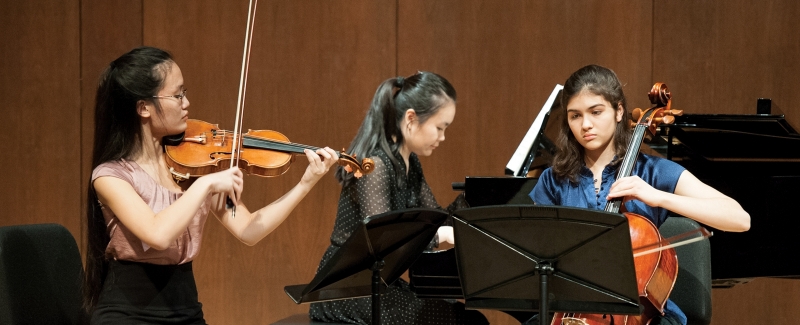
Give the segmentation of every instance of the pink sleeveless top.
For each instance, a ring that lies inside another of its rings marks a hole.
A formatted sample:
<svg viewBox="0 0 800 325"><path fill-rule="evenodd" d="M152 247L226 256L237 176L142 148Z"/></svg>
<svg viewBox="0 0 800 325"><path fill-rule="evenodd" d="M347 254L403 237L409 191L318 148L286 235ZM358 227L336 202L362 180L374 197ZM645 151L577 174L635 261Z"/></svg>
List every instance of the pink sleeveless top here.
<svg viewBox="0 0 800 325"><path fill-rule="evenodd" d="M174 265L188 263L196 257L200 249L203 229L209 210L211 196L209 196L197 212L186 230L165 250L157 250L148 246L136 237L115 215L111 209L101 205L102 210L110 240L105 252L109 259L132 261L163 265ZM170 205L180 197L183 193L171 191L159 184L136 163L125 159L117 161L111 161L101 164L95 168L92 174L92 182L98 178L107 176L119 178L129 183L154 213L157 213Z"/></svg>

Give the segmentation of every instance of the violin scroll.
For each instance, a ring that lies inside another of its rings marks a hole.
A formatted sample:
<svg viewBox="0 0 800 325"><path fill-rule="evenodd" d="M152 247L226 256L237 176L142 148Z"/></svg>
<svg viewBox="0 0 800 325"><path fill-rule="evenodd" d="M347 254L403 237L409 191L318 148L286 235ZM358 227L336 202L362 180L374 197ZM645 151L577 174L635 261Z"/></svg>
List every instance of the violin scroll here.
<svg viewBox="0 0 800 325"><path fill-rule="evenodd" d="M343 166L345 170L349 173L354 173L354 177L359 178L364 175L371 173L374 169L374 161L369 158L364 158L360 163L357 159L355 155L346 154L344 149L342 149L338 163L339 165Z"/></svg>

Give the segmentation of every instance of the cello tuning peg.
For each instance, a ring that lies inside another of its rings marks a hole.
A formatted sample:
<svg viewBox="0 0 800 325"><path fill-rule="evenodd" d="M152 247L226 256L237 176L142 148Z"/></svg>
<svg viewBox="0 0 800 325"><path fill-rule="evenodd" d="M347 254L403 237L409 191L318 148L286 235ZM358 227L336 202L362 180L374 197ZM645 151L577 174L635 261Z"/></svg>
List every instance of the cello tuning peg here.
<svg viewBox="0 0 800 325"><path fill-rule="evenodd" d="M633 120L638 121L642 115L642 111L640 108L636 108L631 112Z"/></svg>
<svg viewBox="0 0 800 325"><path fill-rule="evenodd" d="M655 117L653 120L654 124L657 125L661 124L663 122L664 118L662 117Z"/></svg>
<svg viewBox="0 0 800 325"><path fill-rule="evenodd" d="M679 110L671 109L666 111L663 113L673 116L680 116L683 114L683 110Z"/></svg>
<svg viewBox="0 0 800 325"><path fill-rule="evenodd" d="M663 116L662 123L667 124L673 124L675 120L674 116L670 115Z"/></svg>

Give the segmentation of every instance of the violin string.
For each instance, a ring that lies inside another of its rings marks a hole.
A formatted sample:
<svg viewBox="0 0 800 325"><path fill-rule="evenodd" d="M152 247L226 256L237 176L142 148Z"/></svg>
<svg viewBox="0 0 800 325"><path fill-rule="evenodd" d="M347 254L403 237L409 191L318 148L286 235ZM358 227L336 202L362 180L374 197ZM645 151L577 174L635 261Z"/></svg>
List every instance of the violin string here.
<svg viewBox="0 0 800 325"><path fill-rule="evenodd" d="M308 149L315 151L321 149L318 147L286 141L277 140L265 138L254 136L249 136L250 138L257 139L260 141L279 144L290 145L301 148ZM218 133L221 133L225 140L237 136L229 131L225 130L217 130ZM247 135L243 135L244 139L249 137Z"/></svg>

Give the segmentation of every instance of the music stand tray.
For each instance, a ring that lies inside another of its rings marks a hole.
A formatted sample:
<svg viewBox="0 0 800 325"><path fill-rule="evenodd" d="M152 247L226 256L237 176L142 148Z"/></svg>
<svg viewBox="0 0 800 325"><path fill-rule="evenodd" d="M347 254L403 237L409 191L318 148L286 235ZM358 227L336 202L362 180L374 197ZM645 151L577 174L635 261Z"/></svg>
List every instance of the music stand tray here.
<svg viewBox="0 0 800 325"><path fill-rule="evenodd" d="M453 215L458 268L467 308L536 311L543 315L550 311L598 313L607 314L641 314L628 222L624 215L595 210L556 206L520 205L496 205L457 210ZM539 317L542 325L548 317Z"/></svg>
<svg viewBox="0 0 800 325"><path fill-rule="evenodd" d="M402 275L428 246L440 226L446 221L448 214L441 210L422 208L415 208L388 212L366 218L342 246L319 271L308 285L293 285L285 287L285 291L296 304L372 296L373 300L373 321L378 313L374 313L378 305L379 294Z"/></svg>

